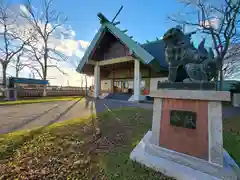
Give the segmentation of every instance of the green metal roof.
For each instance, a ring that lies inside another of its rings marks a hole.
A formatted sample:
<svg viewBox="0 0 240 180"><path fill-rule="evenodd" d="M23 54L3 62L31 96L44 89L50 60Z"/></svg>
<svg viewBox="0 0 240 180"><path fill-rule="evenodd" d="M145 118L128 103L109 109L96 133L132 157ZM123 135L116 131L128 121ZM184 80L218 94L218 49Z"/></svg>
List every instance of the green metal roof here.
<svg viewBox="0 0 240 180"><path fill-rule="evenodd" d="M98 16L100 19L102 25L101 27L95 36L90 45L87 49L80 63L77 68L77 71L80 73L85 63L86 64L90 56L94 49L99 43L104 35L104 32L108 31L110 32L131 50L136 57L144 64L148 64L149 65L156 71L160 71L161 69L159 61L156 59L149 53L139 44L137 43L109 21L105 16L100 13L99 12Z"/></svg>
<svg viewBox="0 0 240 180"><path fill-rule="evenodd" d="M164 45L164 44L163 40L156 40L154 41L153 41L146 43L140 45L150 54L156 59L160 62L158 63L157 63L154 61L150 62L153 64L156 64L154 65L152 66L156 66L158 67L160 63L160 68L158 68L162 70L160 71L168 71L168 63L165 58Z"/></svg>

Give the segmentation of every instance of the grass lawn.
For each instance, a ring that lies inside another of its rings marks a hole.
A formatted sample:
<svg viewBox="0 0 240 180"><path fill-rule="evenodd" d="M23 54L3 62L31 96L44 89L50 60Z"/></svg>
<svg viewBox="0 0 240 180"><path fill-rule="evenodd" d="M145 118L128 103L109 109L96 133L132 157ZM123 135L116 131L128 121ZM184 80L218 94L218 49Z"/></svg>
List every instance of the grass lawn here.
<svg viewBox="0 0 240 180"><path fill-rule="evenodd" d="M12 105L25 104L40 103L46 102L61 101L66 101L78 99L81 99L81 97L77 96L62 96L64 97L60 96L62 97L43 97L35 99L28 99L24 100L10 101L0 102L0 105Z"/></svg>
<svg viewBox="0 0 240 180"><path fill-rule="evenodd" d="M238 165L240 166L240 117L232 117L234 118L225 119L227 120L223 121L223 137L224 147L228 152L235 160Z"/></svg>
<svg viewBox="0 0 240 180"><path fill-rule="evenodd" d="M4 135L0 135L0 179L77 179L82 180L86 179L105 180L160 180L167 180L171 178L145 168L136 163L132 162L129 158L130 153L143 136L151 127L152 112L149 110L131 108L133 109L124 109L107 112L101 114L97 117L78 119L56 123L50 126L29 131L20 131ZM224 124L224 143L225 147L230 153L230 154L240 162L240 154L239 156L240 142L239 136L240 128L240 124L236 125L236 119L229 119Z"/></svg>

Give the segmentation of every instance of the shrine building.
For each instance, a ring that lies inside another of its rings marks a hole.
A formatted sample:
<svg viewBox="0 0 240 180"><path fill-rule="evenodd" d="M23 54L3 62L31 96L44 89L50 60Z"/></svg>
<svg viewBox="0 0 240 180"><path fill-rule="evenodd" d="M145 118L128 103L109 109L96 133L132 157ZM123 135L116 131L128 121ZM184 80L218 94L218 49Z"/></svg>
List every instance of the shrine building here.
<svg viewBox="0 0 240 180"><path fill-rule="evenodd" d="M150 91L157 90L158 81L162 81L167 79L168 71L168 64L165 60L164 49L164 44L162 40L158 40L142 44L135 41L124 32L118 28L116 23L109 21L103 14L99 13L98 15L101 25L101 26L94 38L91 42L77 68L78 72L85 74L89 76L94 76L94 92L93 94L95 98L99 97L101 93L122 93L129 96L129 100L136 101L143 100Z"/></svg>

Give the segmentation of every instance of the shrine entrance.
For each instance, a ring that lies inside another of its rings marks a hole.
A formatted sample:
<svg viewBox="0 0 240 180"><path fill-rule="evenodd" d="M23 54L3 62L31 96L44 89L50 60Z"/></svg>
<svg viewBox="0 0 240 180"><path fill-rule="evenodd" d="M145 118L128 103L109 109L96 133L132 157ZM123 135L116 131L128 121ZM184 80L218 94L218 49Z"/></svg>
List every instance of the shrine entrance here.
<svg viewBox="0 0 240 180"><path fill-rule="evenodd" d="M133 80L128 80L124 79L126 80L114 80L113 87L114 94L115 93L119 92L123 93L126 93L133 94Z"/></svg>

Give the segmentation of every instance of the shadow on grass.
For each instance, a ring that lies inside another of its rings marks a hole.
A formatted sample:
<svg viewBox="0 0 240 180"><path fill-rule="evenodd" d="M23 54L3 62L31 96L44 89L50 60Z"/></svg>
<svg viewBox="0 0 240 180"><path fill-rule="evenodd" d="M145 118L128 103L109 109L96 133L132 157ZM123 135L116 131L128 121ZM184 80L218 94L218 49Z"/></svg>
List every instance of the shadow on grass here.
<svg viewBox="0 0 240 180"><path fill-rule="evenodd" d="M90 117L82 118L78 118L68 121L58 122L51 125L30 131L16 132L11 134L0 136L0 146L4 151L0 151L4 153L0 155L0 159L11 159L11 163L15 166L22 169L21 173L25 173L26 176L30 174L36 179L96 179L119 180L124 179L139 180L172 179L148 169L136 163L132 162L129 158L130 153L149 129L151 129L152 119L152 110L130 107L113 110L106 104L102 101L91 99L85 100L85 109L90 111ZM239 162L240 158L238 154L239 146L239 123L238 118L224 121L224 146L229 153ZM5 179L16 179L20 177L18 169L9 167L10 171L4 170L3 173L10 175ZM100 135L96 132L100 129ZM38 158L35 163L34 158Z"/></svg>
<svg viewBox="0 0 240 180"><path fill-rule="evenodd" d="M25 175L33 171L36 178L41 179L67 178L74 179L105 179L112 180L123 179L140 180L171 179L159 173L154 172L136 163L132 162L129 158L130 153L149 129L151 129L152 119L152 110L131 107L112 110L105 101L100 101L88 98L85 102L85 109L90 111L90 117L82 118L78 118L68 121L54 123L52 125L27 132L17 132L10 135L5 139L0 136L0 143L5 151L0 151L5 153L0 156L0 158L9 160L10 156L13 165L22 168ZM239 162L240 158L238 154L239 146L239 122L237 118L224 121L224 146L229 153ZM6 174L9 174L9 179L19 178L18 170L10 171L2 171ZM39 158L37 162L31 163L35 157ZM26 160L26 164L19 163ZM96 132L100 129L100 134ZM44 168L44 172L40 171ZM12 175L13 171L16 174Z"/></svg>
<svg viewBox="0 0 240 180"><path fill-rule="evenodd" d="M22 147L24 143L29 141L33 139L35 137L41 134L52 124L56 122L71 109L80 101L81 101L82 98L80 98L66 109L66 110L59 114L59 116L58 116L46 125L44 126L29 130L26 130L11 132L7 134L4 134L0 135L0 160L6 159L12 156L16 150ZM10 130L13 131L19 128L20 128L26 124L31 122L35 120L45 114L49 112L55 108L50 108L49 110L45 111L38 116L37 116L26 121L24 123L14 127L14 128Z"/></svg>
<svg viewBox="0 0 240 180"><path fill-rule="evenodd" d="M112 110L105 102L92 99L88 99L85 103L85 108L90 111L90 117L73 119L73 120L55 123L49 126L27 132L16 132L15 136L8 136L9 139L3 140L10 146L5 148L5 154L1 156L9 160L11 156L10 164L5 164L2 174L7 179L16 179L20 177L28 177L30 173L32 179L84 179L106 179L110 180L120 179L143 180L147 179L151 180L160 179L172 179L166 177L160 173L157 173L143 167L136 163L132 162L129 158L130 153L143 136L151 127L152 110L129 107L116 110Z"/></svg>

